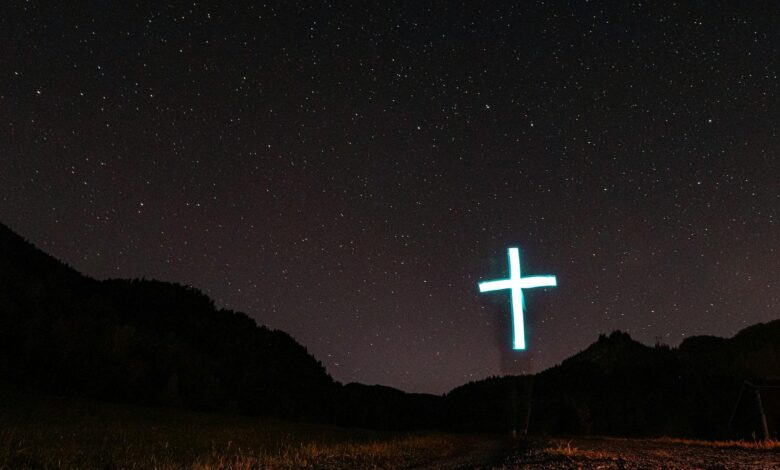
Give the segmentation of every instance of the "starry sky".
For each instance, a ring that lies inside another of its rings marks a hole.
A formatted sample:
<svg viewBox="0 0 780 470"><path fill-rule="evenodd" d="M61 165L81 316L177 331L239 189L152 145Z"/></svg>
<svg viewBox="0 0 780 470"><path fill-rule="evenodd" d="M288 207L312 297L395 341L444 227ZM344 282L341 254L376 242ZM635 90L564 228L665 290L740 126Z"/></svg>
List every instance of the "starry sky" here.
<svg viewBox="0 0 780 470"><path fill-rule="evenodd" d="M410 391L441 393L463 383L493 375L540 371L583 349L601 334L623 329L642 342L675 345L695 334L730 336L747 325L780 318L780 8L776 2L503 2L465 4L457 2L235 2L219 7L203 3L9 2L0 8L0 220L48 252L96 278L153 278L195 286L214 298L218 306L244 311L263 325L287 331L317 357L338 381L388 385ZM508 246L521 246L524 274L556 274L558 288L526 290L528 351L512 352L508 291L478 295L477 282L506 277Z"/></svg>

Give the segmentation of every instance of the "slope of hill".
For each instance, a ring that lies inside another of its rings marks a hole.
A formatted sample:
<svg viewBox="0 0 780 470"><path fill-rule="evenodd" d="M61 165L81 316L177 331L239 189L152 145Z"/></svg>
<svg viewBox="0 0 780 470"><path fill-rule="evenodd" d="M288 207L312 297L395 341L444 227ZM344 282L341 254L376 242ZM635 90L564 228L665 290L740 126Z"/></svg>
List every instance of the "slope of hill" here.
<svg viewBox="0 0 780 470"><path fill-rule="evenodd" d="M195 289L175 284L141 280L118 280L98 281L85 277L39 250L0 224L0 383L22 390L131 402L167 404L196 409L221 409L247 413L316 419L329 419L330 406L324 406L338 394L338 388L321 364L287 334L256 325L254 321L242 313L216 309L210 299Z"/></svg>
<svg viewBox="0 0 780 470"><path fill-rule="evenodd" d="M447 397L446 414L452 426L462 429L478 429L484 431L502 431L513 428L546 434L593 434L631 436L649 436L666 435L708 437L730 437L735 431L728 426L743 381L780 378L780 320L747 327L732 338L690 337L677 348L663 346L649 347L635 341L626 333L614 332L608 336L603 335L589 347L558 365L533 376L495 378L468 384L453 390ZM780 410L766 410L772 422Z"/></svg>

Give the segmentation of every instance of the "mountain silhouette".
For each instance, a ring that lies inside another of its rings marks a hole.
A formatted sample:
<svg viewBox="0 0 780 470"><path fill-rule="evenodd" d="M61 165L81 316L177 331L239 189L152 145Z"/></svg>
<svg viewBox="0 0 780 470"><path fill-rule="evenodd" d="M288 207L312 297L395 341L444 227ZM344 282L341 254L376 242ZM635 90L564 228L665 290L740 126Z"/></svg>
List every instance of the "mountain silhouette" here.
<svg viewBox="0 0 780 470"><path fill-rule="evenodd" d="M624 367L644 367L653 363L657 356L657 351L632 339L626 332L615 331L608 335L600 335L597 341L581 352L563 361L565 367L581 364L586 364L594 367L601 372L607 372Z"/></svg>
<svg viewBox="0 0 780 470"><path fill-rule="evenodd" d="M742 430L731 426L743 383L774 383L780 376L780 319L767 323L750 326L729 339L704 336L687 338L677 349L661 345L650 347L633 340L627 333L617 331L600 337L595 343L556 366L532 376L493 378L467 384L450 392L445 415L453 428L495 432L513 428L543 434L592 434L630 436L651 436L664 435L711 438L749 437L761 423L755 416ZM780 387L765 390L764 407L775 439L780 427Z"/></svg>
<svg viewBox="0 0 780 470"><path fill-rule="evenodd" d="M22 393L43 393L119 402L172 406L203 411L218 411L388 429L436 428L442 399L433 395L411 394L387 387L337 383L325 370L322 364L286 333L261 326L245 314L215 307L213 301L196 289L172 283L147 280L97 280L86 277L32 245L0 223L0 386Z"/></svg>
<svg viewBox="0 0 780 470"><path fill-rule="evenodd" d="M406 393L389 387L337 383L320 363L288 334L261 326L245 314L215 307L213 301L193 287L150 280L94 280L43 252L0 223L0 386L18 393L52 394L116 402L136 403L334 423L385 429L440 429L461 431L504 432L514 429L542 434L595 434L629 436L666 435L700 437L744 436L754 431L756 421L750 394L740 399L745 380L754 385L780 378L780 320L748 327L729 339L704 336L687 338L678 348L642 345L622 331L600 336L596 342L558 365L534 375L495 377L463 385L442 396ZM771 396L771 387L765 390L765 410L775 438L780 421L780 398Z"/></svg>
<svg viewBox="0 0 780 470"><path fill-rule="evenodd" d="M141 280L116 280L98 281L81 275L71 268L40 251L4 226L0 226L0 382L17 389L118 401L171 405L204 410L227 410L245 413L327 419L329 407L320 405L335 396L336 385L320 363L286 333L259 326L245 314L216 308L211 300L194 288L164 282ZM321 396L317 405L308 399L313 393Z"/></svg>

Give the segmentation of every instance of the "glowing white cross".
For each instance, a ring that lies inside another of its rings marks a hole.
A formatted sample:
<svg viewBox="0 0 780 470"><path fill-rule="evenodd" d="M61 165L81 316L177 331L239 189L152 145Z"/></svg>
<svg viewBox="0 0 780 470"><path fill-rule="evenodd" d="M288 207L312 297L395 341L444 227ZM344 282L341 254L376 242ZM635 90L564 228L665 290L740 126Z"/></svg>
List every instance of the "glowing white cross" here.
<svg viewBox="0 0 780 470"><path fill-rule="evenodd" d="M553 286L557 286L557 281L555 276L537 276L522 278L521 276L519 248L508 248L509 255L510 275L508 279L483 282L479 283L479 288L480 292L487 292L506 289L511 289L513 330L513 349L525 349L526 345L525 341L524 320L523 315L524 301L522 289L538 287Z"/></svg>

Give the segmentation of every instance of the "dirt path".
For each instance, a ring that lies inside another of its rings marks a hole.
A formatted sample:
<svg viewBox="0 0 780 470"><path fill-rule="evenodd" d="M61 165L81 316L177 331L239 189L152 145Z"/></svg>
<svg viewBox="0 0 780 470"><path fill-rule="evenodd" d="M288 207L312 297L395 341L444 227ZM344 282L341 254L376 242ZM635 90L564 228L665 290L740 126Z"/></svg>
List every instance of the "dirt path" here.
<svg viewBox="0 0 780 470"><path fill-rule="evenodd" d="M520 451L520 446L527 441L515 440L508 437L492 436L465 436L458 441L461 447L455 455L445 461L413 467L416 470L449 470L472 469L484 469L501 468L507 460Z"/></svg>

